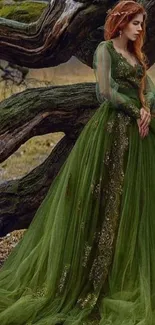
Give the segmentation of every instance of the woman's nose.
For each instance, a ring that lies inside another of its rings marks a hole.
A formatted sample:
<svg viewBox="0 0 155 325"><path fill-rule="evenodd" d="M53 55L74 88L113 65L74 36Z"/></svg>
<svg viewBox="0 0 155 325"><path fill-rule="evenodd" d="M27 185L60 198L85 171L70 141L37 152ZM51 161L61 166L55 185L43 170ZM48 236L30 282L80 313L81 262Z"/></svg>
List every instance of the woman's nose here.
<svg viewBox="0 0 155 325"><path fill-rule="evenodd" d="M142 26L140 25L139 24L138 30L141 31L142 30Z"/></svg>

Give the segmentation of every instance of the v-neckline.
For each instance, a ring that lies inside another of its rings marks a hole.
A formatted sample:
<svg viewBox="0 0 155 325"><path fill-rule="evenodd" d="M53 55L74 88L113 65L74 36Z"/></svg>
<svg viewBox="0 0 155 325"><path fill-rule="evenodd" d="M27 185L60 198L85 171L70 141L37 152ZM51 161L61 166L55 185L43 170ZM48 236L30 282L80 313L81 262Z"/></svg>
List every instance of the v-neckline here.
<svg viewBox="0 0 155 325"><path fill-rule="evenodd" d="M117 51L114 45L112 40L111 39L109 40L112 45L113 48L116 53L126 61L124 62L128 62L126 63L134 69L136 68L141 64L137 62L135 65L133 65L129 62L125 56L123 56L123 54Z"/></svg>

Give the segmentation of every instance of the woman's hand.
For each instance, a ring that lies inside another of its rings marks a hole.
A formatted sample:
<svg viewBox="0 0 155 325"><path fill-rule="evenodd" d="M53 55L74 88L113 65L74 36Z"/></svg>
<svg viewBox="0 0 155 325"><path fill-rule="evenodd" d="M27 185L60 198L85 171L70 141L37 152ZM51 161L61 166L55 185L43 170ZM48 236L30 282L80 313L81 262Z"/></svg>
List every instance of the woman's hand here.
<svg viewBox="0 0 155 325"><path fill-rule="evenodd" d="M148 135L149 131L149 126L141 127L141 119L137 119L137 122L140 136L142 137L140 138L143 138Z"/></svg>
<svg viewBox="0 0 155 325"><path fill-rule="evenodd" d="M151 119L151 115L150 112L148 112L142 107L140 110L141 119L140 120L141 122L140 123L141 127L147 127L150 123Z"/></svg>
<svg viewBox="0 0 155 325"><path fill-rule="evenodd" d="M149 125L151 120L151 116L150 112L147 112L143 107L140 109L140 113L141 117L140 119L137 119L138 129L139 127L139 133L142 138L143 138L148 135L149 131Z"/></svg>

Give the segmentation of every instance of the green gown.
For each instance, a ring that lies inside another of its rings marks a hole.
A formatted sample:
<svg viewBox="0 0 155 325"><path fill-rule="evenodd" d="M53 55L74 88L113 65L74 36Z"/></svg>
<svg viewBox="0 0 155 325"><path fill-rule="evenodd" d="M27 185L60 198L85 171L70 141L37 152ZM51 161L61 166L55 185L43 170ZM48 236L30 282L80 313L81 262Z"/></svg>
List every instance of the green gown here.
<svg viewBox="0 0 155 325"><path fill-rule="evenodd" d="M149 135L143 139L140 137L136 120L140 115L141 104L139 98L139 88L144 71L140 62L133 66L114 48L112 40L100 42L94 54L94 70L96 77L96 92L99 102L99 106L80 134L72 150L55 179L24 236L13 250L1 269L0 276L0 325L53 325L57 324L74 325L98 324L103 325L155 325L155 118L151 120ZM153 115L155 107L155 88L148 75L145 91L146 101Z"/></svg>

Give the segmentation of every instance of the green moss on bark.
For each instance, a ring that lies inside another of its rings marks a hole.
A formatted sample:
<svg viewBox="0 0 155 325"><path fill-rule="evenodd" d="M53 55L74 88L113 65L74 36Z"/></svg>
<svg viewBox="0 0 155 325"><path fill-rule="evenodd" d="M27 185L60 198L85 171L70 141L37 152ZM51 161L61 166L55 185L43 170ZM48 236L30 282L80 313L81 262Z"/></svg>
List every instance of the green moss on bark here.
<svg viewBox="0 0 155 325"><path fill-rule="evenodd" d="M0 11L0 17L6 18L8 19L15 20L21 22L28 23L36 21L40 16L43 11L47 5L48 4L44 3L25 2L23 3L10 5L6 5L1 8Z"/></svg>

